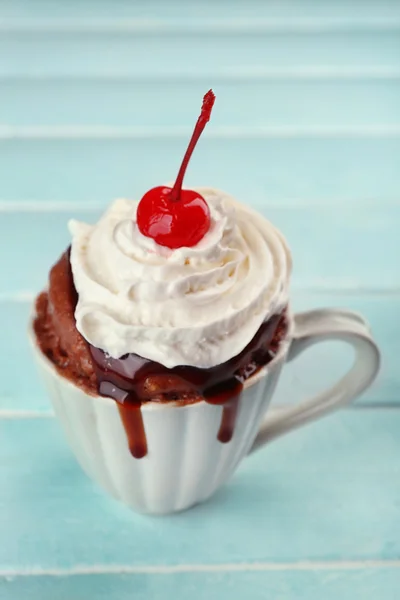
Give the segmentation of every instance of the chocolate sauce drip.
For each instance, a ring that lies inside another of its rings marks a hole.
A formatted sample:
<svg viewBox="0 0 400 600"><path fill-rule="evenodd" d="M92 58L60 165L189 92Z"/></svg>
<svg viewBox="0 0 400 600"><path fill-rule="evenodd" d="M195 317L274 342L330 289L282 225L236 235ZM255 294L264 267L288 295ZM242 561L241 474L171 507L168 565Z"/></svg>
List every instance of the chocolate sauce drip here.
<svg viewBox="0 0 400 600"><path fill-rule="evenodd" d="M223 409L218 439L221 443L228 443L233 437L244 381L269 362L274 357L281 339L285 336L287 328L286 314L274 316L262 325L250 344L237 356L222 364L209 369L181 366L169 369L160 364L131 353L118 359L114 359L98 348L90 347L98 383L99 394L110 397L117 401L121 419L125 429L131 453L136 458L141 458L147 454L147 444L141 409L142 404L149 401L164 402L175 401L181 405L203 400L212 405L221 405Z"/></svg>

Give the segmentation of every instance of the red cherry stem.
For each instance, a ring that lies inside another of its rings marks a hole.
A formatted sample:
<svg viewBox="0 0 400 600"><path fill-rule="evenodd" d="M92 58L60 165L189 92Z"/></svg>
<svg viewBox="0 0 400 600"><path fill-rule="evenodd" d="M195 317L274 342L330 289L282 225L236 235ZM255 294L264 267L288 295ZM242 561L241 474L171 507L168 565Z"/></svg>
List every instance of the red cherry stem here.
<svg viewBox="0 0 400 600"><path fill-rule="evenodd" d="M179 201L181 192L182 185L186 170L191 157L197 143L206 125L210 118L215 99L215 95L211 89L204 96L200 115L195 126L194 130L180 168L173 188L170 194L169 199L174 202Z"/></svg>

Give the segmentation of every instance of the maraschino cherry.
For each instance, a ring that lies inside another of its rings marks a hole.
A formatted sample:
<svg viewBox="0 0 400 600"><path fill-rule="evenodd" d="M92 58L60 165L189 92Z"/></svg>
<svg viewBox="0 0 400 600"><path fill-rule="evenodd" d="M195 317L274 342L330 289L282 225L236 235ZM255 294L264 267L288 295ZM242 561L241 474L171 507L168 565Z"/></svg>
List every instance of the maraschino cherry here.
<svg viewBox="0 0 400 600"><path fill-rule="evenodd" d="M203 99L202 109L184 157L173 188L162 186L156 187L148 191L141 200L137 209L137 224L140 231L143 235L153 238L158 244L173 249L184 247L191 247L195 245L204 237L210 226L210 211L205 199L198 193L192 190L182 190L182 184L187 167L194 149L201 134L210 118L215 98L213 91L209 90Z"/></svg>

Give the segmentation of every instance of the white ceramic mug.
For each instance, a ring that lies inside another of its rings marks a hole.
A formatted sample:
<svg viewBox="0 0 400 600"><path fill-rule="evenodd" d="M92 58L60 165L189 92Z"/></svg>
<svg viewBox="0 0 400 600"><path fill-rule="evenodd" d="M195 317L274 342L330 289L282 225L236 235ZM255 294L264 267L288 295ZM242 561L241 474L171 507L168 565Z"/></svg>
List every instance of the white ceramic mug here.
<svg viewBox="0 0 400 600"><path fill-rule="evenodd" d="M273 361L245 382L233 437L230 442L222 444L217 439L222 407L202 402L182 406L172 403L146 403L142 405L142 415L147 438L148 455L139 460L132 457L116 403L112 399L89 395L59 374L52 363L43 354L37 345L32 327L30 334L37 360L49 393L56 415L60 421L72 449L85 472L114 497L140 512L165 514L183 510L210 497L233 473L241 460L251 451L265 444L272 439L342 406L346 405L370 385L378 372L380 359L379 350L370 335L368 326L360 316L348 311L327 309L307 312L291 317L287 337L281 344L279 352ZM331 388L312 399L281 411L263 420L284 363L294 358L310 345L327 340L341 340L350 344L355 350L355 360L348 373Z"/></svg>

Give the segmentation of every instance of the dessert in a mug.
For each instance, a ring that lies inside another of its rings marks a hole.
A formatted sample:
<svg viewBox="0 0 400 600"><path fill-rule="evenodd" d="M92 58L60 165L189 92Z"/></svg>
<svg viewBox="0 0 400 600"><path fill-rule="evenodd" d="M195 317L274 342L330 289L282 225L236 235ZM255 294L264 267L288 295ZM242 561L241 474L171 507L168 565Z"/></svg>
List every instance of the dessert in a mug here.
<svg viewBox="0 0 400 600"><path fill-rule="evenodd" d="M140 201L121 199L114 201L96 225L70 221L71 244L51 270L48 287L37 299L34 329L39 347L60 374L90 395L106 397L117 404L131 454L136 460L151 454L141 408L148 402L168 404L175 408L203 401L223 407L217 437L219 443L227 445L235 434L235 426L244 382L272 360L285 340L289 323L287 312L291 260L286 241L270 222L221 191L209 188L182 189L184 174L195 145L211 114L215 95L210 91L204 98L202 110L174 186L161 186L148 191Z"/></svg>
<svg viewBox="0 0 400 600"><path fill-rule="evenodd" d="M38 296L29 333L37 362L68 441L83 469L114 497L140 512L163 514L183 510L210 497L229 478L248 451L350 402L373 382L379 366L379 352L362 317L347 310L323 309L297 315L290 313L288 291L292 260L285 240L270 222L221 191L209 188L183 189L182 184L191 154L211 114L214 98L211 89L204 98L202 110L173 187L161 186L149 190L140 201L117 199L95 225L70 221L71 243L51 270L47 289ZM331 339L346 342L355 349L353 366L334 386L315 397L264 418L283 365L313 344Z"/></svg>

